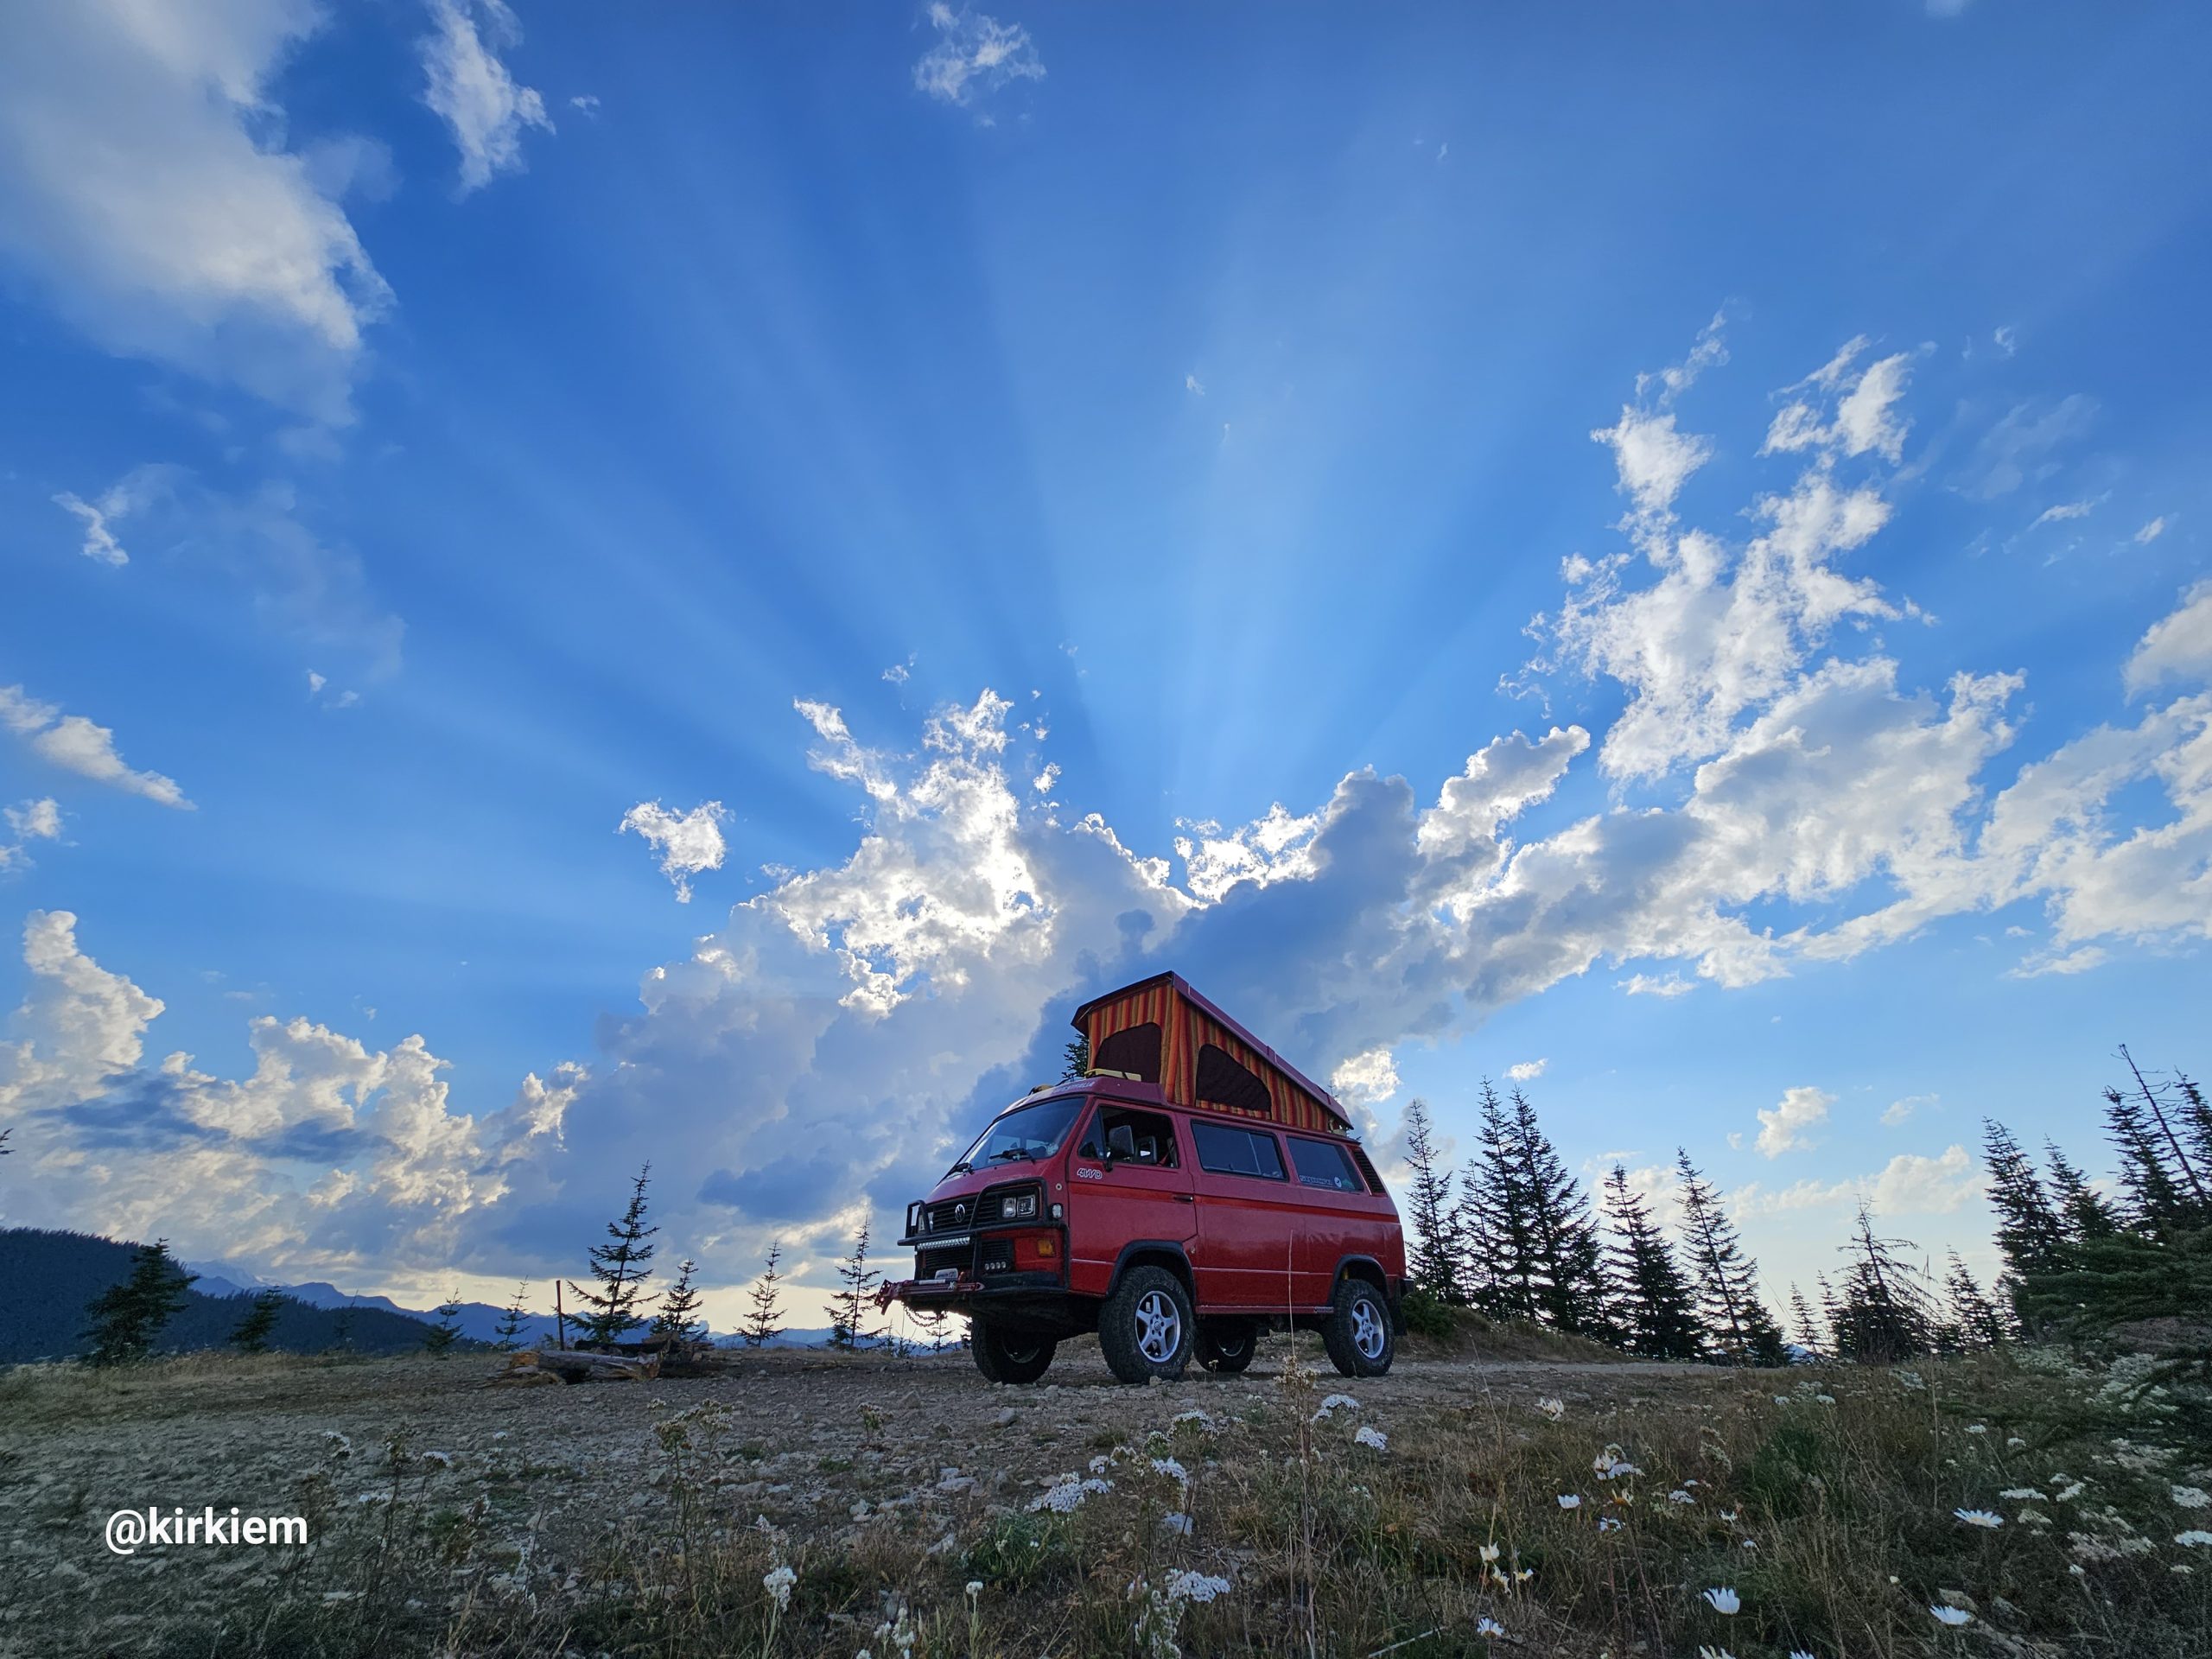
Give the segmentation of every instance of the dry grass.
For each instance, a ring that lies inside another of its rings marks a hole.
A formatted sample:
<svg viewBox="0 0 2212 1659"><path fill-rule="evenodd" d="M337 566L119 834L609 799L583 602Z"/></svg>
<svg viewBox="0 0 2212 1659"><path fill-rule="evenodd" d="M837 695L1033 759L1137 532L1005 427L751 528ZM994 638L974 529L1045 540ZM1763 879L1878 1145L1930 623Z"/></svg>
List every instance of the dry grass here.
<svg viewBox="0 0 2212 1659"><path fill-rule="evenodd" d="M554 1491L523 1452L493 1459L474 1487L442 1475L404 1434L305 1474L301 1489L315 1543L238 1582L216 1617L165 1613L158 1592L134 1611L130 1650L171 1654L856 1655L952 1659L1287 1653L1316 1656L1732 1654L1735 1659L1991 1654L2155 1659L2212 1653L2212 1549L2176 1541L2212 1521L2190 1490L2212 1488L2212 1454L2183 1442L2168 1401L2044 1355L1930 1364L1916 1372L1830 1368L1751 1373L1605 1368L1435 1371L1418 1392L1318 1375L1305 1348L1278 1347L1264 1375L1197 1388L1192 1412L1153 1390L990 1390L948 1376L918 1414L971 1404L972 1419L911 1426L949 1462L976 1460L988 1432L1002 1434L995 1456L1067 1477L980 1491L954 1513L918 1500L914 1459L890 1456L893 1408L859 1404L849 1454L804 1459L833 1489L834 1524L802 1525L758 1475L798 1456L761 1444L759 1413L738 1395L663 1411L632 1472L644 1505L615 1504L605 1488ZM215 1361L200 1374L136 1380L174 1398L298 1382L278 1362ZM820 1394L849 1383L837 1412L899 1374L882 1369L800 1380ZM56 1410L60 1375L0 1383L6 1403ZM979 1430L1007 1399L1030 1412L1017 1427ZM112 1644L111 1624L86 1630L74 1651ZM1993 1529L1957 1518L1959 1509L1997 1516ZM1098 1400L1116 1420L1079 1427ZM73 1650L65 1627L41 1650ZM1955 1629L1930 1608L1972 1615Z"/></svg>

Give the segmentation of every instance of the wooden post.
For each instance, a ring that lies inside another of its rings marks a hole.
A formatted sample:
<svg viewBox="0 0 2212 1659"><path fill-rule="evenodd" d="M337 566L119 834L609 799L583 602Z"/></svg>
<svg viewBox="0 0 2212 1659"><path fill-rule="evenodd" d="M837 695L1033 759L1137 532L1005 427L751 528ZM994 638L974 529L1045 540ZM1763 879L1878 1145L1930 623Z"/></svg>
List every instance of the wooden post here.
<svg viewBox="0 0 2212 1659"><path fill-rule="evenodd" d="M562 1299L562 1283L556 1277L556 1348L566 1351L565 1331L565 1316Z"/></svg>

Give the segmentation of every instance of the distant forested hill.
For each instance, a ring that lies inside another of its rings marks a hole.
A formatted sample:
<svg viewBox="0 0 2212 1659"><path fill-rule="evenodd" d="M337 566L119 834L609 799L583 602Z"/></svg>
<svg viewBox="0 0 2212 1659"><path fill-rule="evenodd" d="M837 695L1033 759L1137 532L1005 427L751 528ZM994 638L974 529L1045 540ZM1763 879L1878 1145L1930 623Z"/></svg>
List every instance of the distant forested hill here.
<svg viewBox="0 0 2212 1659"><path fill-rule="evenodd" d="M87 1306L98 1294L128 1278L134 1244L68 1231L0 1230L0 1363L73 1356L83 1351ZM380 1353L420 1350L430 1327L420 1319L373 1307L326 1308L289 1299L283 1303L268 1343L273 1349L316 1353L339 1345L342 1318L346 1347L364 1352ZM162 1332L155 1345L163 1352L224 1346L247 1309L249 1298L208 1296L194 1288L186 1306Z"/></svg>

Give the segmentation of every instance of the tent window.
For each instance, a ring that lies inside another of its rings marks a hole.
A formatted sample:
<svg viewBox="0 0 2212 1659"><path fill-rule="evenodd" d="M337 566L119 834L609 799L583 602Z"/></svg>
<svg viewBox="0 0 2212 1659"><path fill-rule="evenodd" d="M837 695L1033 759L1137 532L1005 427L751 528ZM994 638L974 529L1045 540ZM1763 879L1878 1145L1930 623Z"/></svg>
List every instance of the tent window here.
<svg viewBox="0 0 2212 1659"><path fill-rule="evenodd" d="M1272 1112L1272 1101L1266 1085L1255 1076L1218 1046L1208 1044L1201 1048L1197 1066L1196 1095L1198 1101L1264 1114Z"/></svg>
<svg viewBox="0 0 2212 1659"><path fill-rule="evenodd" d="M1125 1073L1147 1083L1159 1083L1161 1046L1161 1027L1156 1022L1149 1022L1121 1030L1104 1039L1090 1058L1093 1070Z"/></svg>

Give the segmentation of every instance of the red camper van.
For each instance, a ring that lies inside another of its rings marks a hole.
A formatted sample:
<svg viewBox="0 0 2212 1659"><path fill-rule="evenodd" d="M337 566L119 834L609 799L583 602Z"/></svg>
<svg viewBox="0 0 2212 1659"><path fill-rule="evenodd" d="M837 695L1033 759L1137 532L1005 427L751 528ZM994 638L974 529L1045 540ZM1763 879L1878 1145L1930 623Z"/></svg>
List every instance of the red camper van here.
<svg viewBox="0 0 2212 1659"><path fill-rule="evenodd" d="M1250 1363L1261 1331L1272 1324L1319 1330L1336 1368L1348 1376L1381 1375L1393 1361L1405 1268L1402 1229L1394 1203L1335 1101L1172 972L1088 1001L1073 1016L1091 1057L1087 1076L1037 1090L997 1115L926 1197L909 1205L902 1245L916 1250L915 1277L884 1287L881 1300L969 1316L976 1364L994 1382L1029 1382L1044 1375L1060 1340L1095 1330L1110 1369L1125 1382L1179 1378L1194 1355L1205 1367L1233 1373Z"/></svg>

